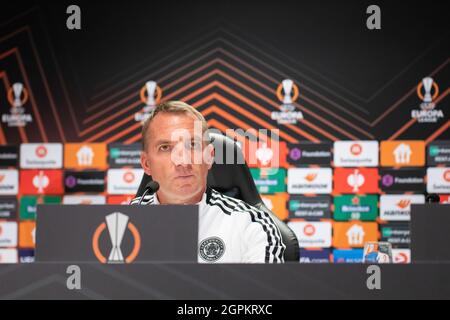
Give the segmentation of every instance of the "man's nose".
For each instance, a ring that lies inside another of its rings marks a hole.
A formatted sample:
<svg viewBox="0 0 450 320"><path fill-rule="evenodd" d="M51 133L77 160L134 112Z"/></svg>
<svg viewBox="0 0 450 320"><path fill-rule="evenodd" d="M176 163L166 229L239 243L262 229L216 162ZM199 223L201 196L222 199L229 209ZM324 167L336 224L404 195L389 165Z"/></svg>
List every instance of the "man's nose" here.
<svg viewBox="0 0 450 320"><path fill-rule="evenodd" d="M176 145L176 146L173 150L171 155L172 161L174 165L179 166L179 165L184 166L191 165L192 163L191 154L184 146L184 144L180 143Z"/></svg>

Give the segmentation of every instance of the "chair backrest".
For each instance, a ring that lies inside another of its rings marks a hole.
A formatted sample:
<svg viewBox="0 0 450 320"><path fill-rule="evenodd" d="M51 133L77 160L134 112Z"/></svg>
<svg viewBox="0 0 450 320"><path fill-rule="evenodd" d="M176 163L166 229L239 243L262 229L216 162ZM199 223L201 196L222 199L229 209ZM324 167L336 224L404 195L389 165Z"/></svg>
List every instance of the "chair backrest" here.
<svg viewBox="0 0 450 320"><path fill-rule="evenodd" d="M245 160L242 150L235 141L219 133L210 133L215 149L215 160L211 169L208 174L207 181L207 185L222 193L235 198L240 199L253 206L268 213L272 218L280 230L286 249L284 255L285 261L299 261L299 246L298 241L293 231L270 210L265 205L260 196ZM144 174L136 196L141 195L144 191L146 184L151 180L151 176Z"/></svg>

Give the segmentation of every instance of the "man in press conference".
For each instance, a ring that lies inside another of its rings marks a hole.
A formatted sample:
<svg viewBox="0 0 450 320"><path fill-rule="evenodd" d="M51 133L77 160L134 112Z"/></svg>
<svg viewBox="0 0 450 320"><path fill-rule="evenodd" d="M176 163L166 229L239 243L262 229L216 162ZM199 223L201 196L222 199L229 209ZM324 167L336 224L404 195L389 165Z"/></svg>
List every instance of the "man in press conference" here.
<svg viewBox="0 0 450 320"><path fill-rule="evenodd" d="M207 176L214 160L214 148L209 137L207 124L202 114L190 105L180 101L170 101L161 104L155 108L144 123L142 131L142 142L141 165L147 175L160 185L155 194L144 194L144 198L135 197L130 204L153 205L168 204L191 205L195 204L199 206L198 263L279 263L284 262L283 256L285 248L279 229L268 214L240 200L226 196L207 186Z"/></svg>

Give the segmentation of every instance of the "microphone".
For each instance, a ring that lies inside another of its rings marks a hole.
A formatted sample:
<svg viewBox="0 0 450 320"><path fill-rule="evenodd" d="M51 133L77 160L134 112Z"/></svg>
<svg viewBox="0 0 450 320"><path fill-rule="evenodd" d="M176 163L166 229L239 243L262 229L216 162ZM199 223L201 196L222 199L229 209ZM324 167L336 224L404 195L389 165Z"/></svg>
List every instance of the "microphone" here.
<svg viewBox="0 0 450 320"><path fill-rule="evenodd" d="M426 197L426 203L439 203L440 199L440 196L437 194L428 194Z"/></svg>
<svg viewBox="0 0 450 320"><path fill-rule="evenodd" d="M142 194L141 198L138 203L138 205L141 205L141 203L146 195L149 194L151 195L152 194L156 193L159 189L159 183L153 180L146 184L144 193Z"/></svg>

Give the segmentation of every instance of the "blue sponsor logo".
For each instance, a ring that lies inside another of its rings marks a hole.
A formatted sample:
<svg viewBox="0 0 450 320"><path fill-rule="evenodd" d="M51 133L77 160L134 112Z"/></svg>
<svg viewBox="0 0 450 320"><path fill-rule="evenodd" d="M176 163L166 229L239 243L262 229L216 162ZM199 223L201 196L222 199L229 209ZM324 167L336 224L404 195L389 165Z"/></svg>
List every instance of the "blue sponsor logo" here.
<svg viewBox="0 0 450 320"><path fill-rule="evenodd" d="M35 257L34 250L30 249L22 249L20 250L19 251L19 262L22 263L32 263L35 261Z"/></svg>
<svg viewBox="0 0 450 320"><path fill-rule="evenodd" d="M300 263L329 263L330 261L330 250L328 249L316 250L309 250L301 249L300 252Z"/></svg>
<svg viewBox="0 0 450 320"><path fill-rule="evenodd" d="M363 257L363 249L349 249L345 250L334 250L333 253L333 262L336 263L362 263Z"/></svg>

